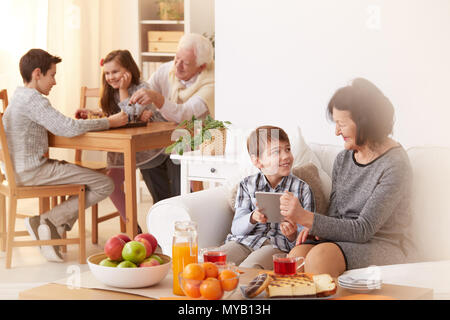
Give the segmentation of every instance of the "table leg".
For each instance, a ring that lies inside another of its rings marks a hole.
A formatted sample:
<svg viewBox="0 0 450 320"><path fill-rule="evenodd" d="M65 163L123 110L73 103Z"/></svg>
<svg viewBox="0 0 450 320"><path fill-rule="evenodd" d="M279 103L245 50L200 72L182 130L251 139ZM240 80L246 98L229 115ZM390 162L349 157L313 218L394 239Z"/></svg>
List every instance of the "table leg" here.
<svg viewBox="0 0 450 320"><path fill-rule="evenodd" d="M136 155L134 142L133 140L129 140L125 149L124 156L125 189L126 215L127 220L126 223L126 232L128 236L132 239L137 235L137 214L136 191Z"/></svg>
<svg viewBox="0 0 450 320"><path fill-rule="evenodd" d="M180 194L183 195L190 193L190 182L188 179L188 173L187 175L188 170L187 165L187 161L181 161L180 166Z"/></svg>

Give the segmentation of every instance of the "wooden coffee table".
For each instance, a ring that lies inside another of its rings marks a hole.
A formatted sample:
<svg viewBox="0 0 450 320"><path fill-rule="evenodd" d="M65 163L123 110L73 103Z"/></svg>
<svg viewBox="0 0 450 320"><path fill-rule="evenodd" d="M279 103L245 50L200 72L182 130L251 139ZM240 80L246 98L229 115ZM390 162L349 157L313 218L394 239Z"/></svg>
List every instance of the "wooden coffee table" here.
<svg viewBox="0 0 450 320"><path fill-rule="evenodd" d="M26 300L153 300L155 299L139 295L121 292L107 290L84 288L73 289L65 285L54 283L50 283L23 291L19 293L19 299ZM433 299L433 289L387 284L383 284L381 289L372 291L368 294L362 295L358 295L345 289L338 287L337 293L333 297L333 299L366 299L379 298L383 296L390 297L401 300L428 300ZM255 269L238 268L243 272L240 278L240 285L247 285L257 274L261 270ZM171 288L167 288L167 296L161 299L183 299L186 297L178 297L173 295ZM239 289L229 298L235 300L244 300Z"/></svg>

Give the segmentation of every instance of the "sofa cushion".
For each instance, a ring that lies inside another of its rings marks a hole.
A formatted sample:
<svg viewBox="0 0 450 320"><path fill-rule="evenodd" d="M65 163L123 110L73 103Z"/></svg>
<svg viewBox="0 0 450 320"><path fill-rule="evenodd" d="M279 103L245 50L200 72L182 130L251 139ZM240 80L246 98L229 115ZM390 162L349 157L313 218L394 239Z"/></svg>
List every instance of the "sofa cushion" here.
<svg viewBox="0 0 450 320"><path fill-rule="evenodd" d="M325 196L317 167L314 164L310 163L305 165L296 167L292 170L293 175L294 175L308 184L312 190L316 206L316 213L327 214L329 203L329 198Z"/></svg>
<svg viewBox="0 0 450 320"><path fill-rule="evenodd" d="M413 172L413 191L411 204L412 210L412 235L420 255L420 261L428 261L450 259L450 201L449 192L450 170L450 148L440 147L414 147L407 150Z"/></svg>
<svg viewBox="0 0 450 320"><path fill-rule="evenodd" d="M315 165L318 170L320 180L321 180L322 189L326 197L329 199L331 192L331 176L322 169L321 161L319 159L308 144L307 145L305 141L300 127L296 127L295 129L288 129L286 130L288 134L291 141L291 149L294 157L294 161L293 168L305 165L311 163Z"/></svg>

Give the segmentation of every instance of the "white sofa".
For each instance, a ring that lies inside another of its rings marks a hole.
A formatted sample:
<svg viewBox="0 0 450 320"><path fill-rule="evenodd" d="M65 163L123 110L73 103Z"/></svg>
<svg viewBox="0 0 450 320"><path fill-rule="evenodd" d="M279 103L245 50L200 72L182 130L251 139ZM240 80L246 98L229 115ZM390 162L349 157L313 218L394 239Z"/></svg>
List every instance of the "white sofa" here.
<svg viewBox="0 0 450 320"><path fill-rule="evenodd" d="M439 261L450 260L450 148L438 147L412 147L407 150L414 173L414 193L412 202L413 216L413 226L412 231L422 262ZM150 210L147 216L148 231L155 235L165 253L171 256L171 249L174 221L181 220L192 220L198 222L199 236L199 247L213 246L222 244L226 236L230 231L233 213L229 203L231 188L227 185L164 200L154 205ZM404 268L385 267L387 273L382 277L389 279L405 279L401 284L423 286L439 284L440 297L450 297L450 282L444 283L434 276L430 283L422 281L414 282L417 277L418 268L422 267L428 270L431 264L412 264L409 272ZM343 148L339 146L316 144L309 144L312 151L319 161L322 170L330 176L335 156ZM450 281L450 275L445 277Z"/></svg>

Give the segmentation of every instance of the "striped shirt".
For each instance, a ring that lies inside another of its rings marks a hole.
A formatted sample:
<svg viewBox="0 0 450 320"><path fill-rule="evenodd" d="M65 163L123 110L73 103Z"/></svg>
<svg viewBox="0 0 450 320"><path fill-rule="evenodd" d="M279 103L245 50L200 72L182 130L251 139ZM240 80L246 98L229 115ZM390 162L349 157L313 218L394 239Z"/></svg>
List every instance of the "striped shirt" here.
<svg viewBox="0 0 450 320"><path fill-rule="evenodd" d="M270 241L274 247L286 252L295 247L295 240L291 243L281 232L279 223L261 223L251 224L250 219L251 215L256 208L256 199L255 194L257 191L282 193L286 191L293 193L299 200L302 207L311 212L315 212L315 203L313 193L311 189L307 183L291 174L282 178L281 182L273 189L263 173L259 172L257 174L247 177L240 183L236 197L235 214L232 224L231 233L226 237L226 242L235 241L249 247L254 250L258 249L263 245L266 240ZM297 225L297 233L304 227Z"/></svg>

